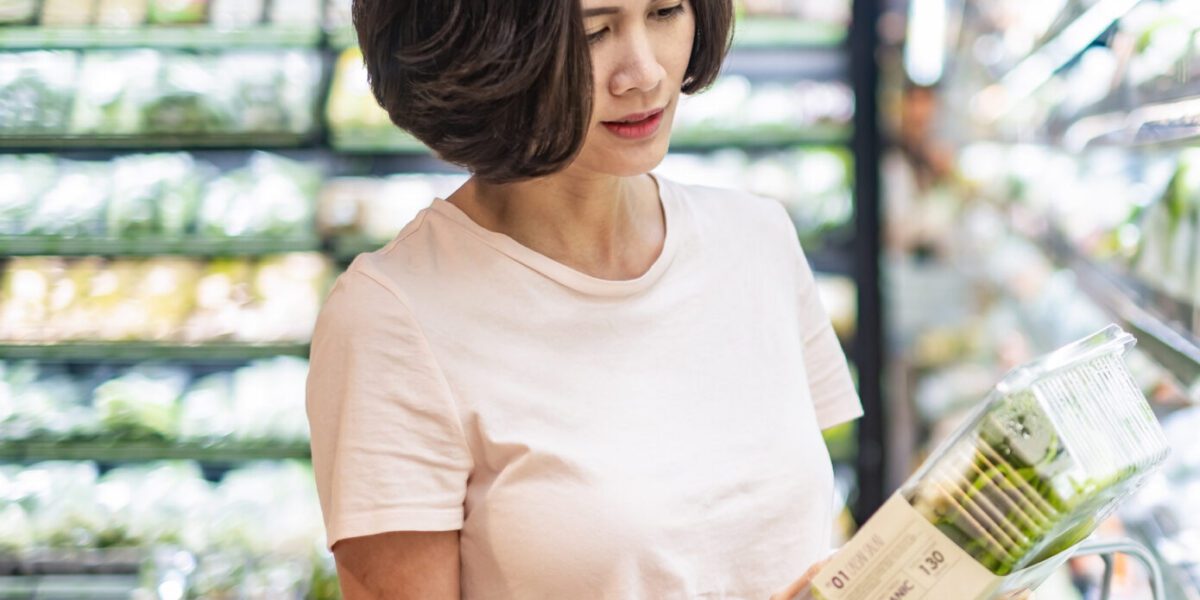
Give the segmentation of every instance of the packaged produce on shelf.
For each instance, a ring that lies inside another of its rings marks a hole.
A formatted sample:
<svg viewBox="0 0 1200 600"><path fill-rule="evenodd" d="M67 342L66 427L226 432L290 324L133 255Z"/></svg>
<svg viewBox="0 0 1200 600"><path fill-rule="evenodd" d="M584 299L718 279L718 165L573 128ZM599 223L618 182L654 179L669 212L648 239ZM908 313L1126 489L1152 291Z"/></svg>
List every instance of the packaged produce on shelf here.
<svg viewBox="0 0 1200 600"><path fill-rule="evenodd" d="M338 58L333 75L326 112L326 120L332 134L345 136L345 142L371 147L412 146L421 147L419 142L393 125L385 110L378 103L370 89L361 51L356 45L343 51Z"/></svg>
<svg viewBox="0 0 1200 600"><path fill-rule="evenodd" d="M47 27L77 27L89 25L94 21L97 0L42 0L42 7L40 24Z"/></svg>
<svg viewBox="0 0 1200 600"><path fill-rule="evenodd" d="M195 462L164 462L117 468L100 475L93 462L44 462L25 467L0 466L0 479L6 492L0 499L0 527L6 534L1 542L7 558L19 562L59 556L66 562L80 552L93 549L114 551L140 569L144 588L134 598L159 598L158 591L174 590L179 598L215 598L219 597L336 599L337 595L332 561L324 550L319 507L309 466L290 462L251 464L227 473L218 484L207 482Z"/></svg>
<svg viewBox="0 0 1200 600"><path fill-rule="evenodd" d="M460 174L400 174L382 178L339 177L326 182L320 193L318 216L318 230L323 237L346 236L360 236L372 242L386 242L392 238L435 198L446 198L466 181L467 176Z"/></svg>
<svg viewBox="0 0 1200 600"><path fill-rule="evenodd" d="M308 364L304 359L293 357L280 357L273 359L256 361L248 366L229 373L217 373L194 381L187 392L182 395L180 406L180 438L205 441L218 441L226 438L242 441L276 441L291 442L308 440L308 429L303 403Z"/></svg>
<svg viewBox="0 0 1200 600"><path fill-rule="evenodd" d="M208 20L213 27L220 29L233 29L250 27L258 24L263 20L264 12L264 0L211 0ZM286 1L280 4L288 4Z"/></svg>
<svg viewBox="0 0 1200 600"><path fill-rule="evenodd" d="M209 448L234 445L254 447L307 442L308 431L303 402L308 361L297 357L280 357L253 361L243 367L195 377L190 369L145 363L115 372L99 367L85 374L71 373L58 366L30 361L0 362L0 442L136 442L197 443Z"/></svg>
<svg viewBox="0 0 1200 600"><path fill-rule="evenodd" d="M74 237L99 235L103 230L105 220L104 209L110 193L110 181L103 167L92 164L83 164L63 172L54 185L43 193L24 223L24 230L32 234L55 235Z"/></svg>
<svg viewBox="0 0 1200 600"><path fill-rule="evenodd" d="M209 0L149 0L149 20L150 24L175 25L197 24L206 22Z"/></svg>
<svg viewBox="0 0 1200 600"><path fill-rule="evenodd" d="M813 135L811 130L818 127L840 131L848 124L853 115L853 93L845 83L816 81L772 82L753 82L740 75L725 75L703 94L681 97L675 124L675 135L680 141L704 143L709 140L753 143L758 140L779 141L804 141Z"/></svg>
<svg viewBox="0 0 1200 600"><path fill-rule="evenodd" d="M201 202L202 179L205 167L196 163L187 153L155 155L129 155L113 160L111 173L112 191L108 202L105 235L122 238L155 237L177 238L188 234Z"/></svg>
<svg viewBox="0 0 1200 600"><path fill-rule="evenodd" d="M1160 199L1145 208L1140 220L1135 222L1139 230L1139 247L1134 259L1134 271L1144 280L1158 287L1172 297L1200 306L1200 149L1190 149L1180 154L1178 164Z"/></svg>
<svg viewBox="0 0 1200 600"><path fill-rule="evenodd" d="M1119 28L1132 39L1137 41L1128 65L1128 80L1135 88L1153 95L1173 89L1183 81L1195 82L1200 76L1200 51L1195 42L1195 37L1200 30L1200 21L1193 3L1186 0L1169 0L1161 2L1148 2L1140 3L1121 19Z"/></svg>
<svg viewBox="0 0 1200 600"><path fill-rule="evenodd" d="M26 24L32 21L38 13L38 4L37 0L0 0L0 25L17 25Z"/></svg>
<svg viewBox="0 0 1200 600"><path fill-rule="evenodd" d="M321 174L310 166L266 153L255 153L246 167L226 174L206 187L197 218L197 230L200 234L222 237L250 236L261 237L302 237L312 230L316 195L321 182Z"/></svg>
<svg viewBox="0 0 1200 600"><path fill-rule="evenodd" d="M98 5L96 11L96 25L105 28L129 28L141 26L147 20L149 8L149 0L98 0Z"/></svg>
<svg viewBox="0 0 1200 600"><path fill-rule="evenodd" d="M270 3L269 21L274 24L293 26L318 26L321 21L324 0L289 0L283 3L277 0Z"/></svg>
<svg viewBox="0 0 1200 600"><path fill-rule="evenodd" d="M145 439L170 439L177 436L177 402L188 380L187 372L183 369L166 367L158 368L142 367L103 383L95 389L93 402L102 428L120 439L136 440Z"/></svg>
<svg viewBox="0 0 1200 600"><path fill-rule="evenodd" d="M267 51L241 50L198 54L170 51L140 49L73 52L25 52L0 54L0 132L15 134L135 136L267 133L300 135L312 131L319 83L322 77L320 57L313 51L296 49Z"/></svg>
<svg viewBox="0 0 1200 600"><path fill-rule="evenodd" d="M314 235L314 212L321 175L318 167L263 152L252 153L245 167L221 173L216 167L184 153L125 155L108 162L61 161L48 156L0 156L0 180L12 183L0 192L0 234L159 240L169 241L196 238L238 238L311 239Z"/></svg>
<svg viewBox="0 0 1200 600"><path fill-rule="evenodd" d="M843 24L850 21L850 2L843 0L736 0L735 9L739 16L773 18L785 17L802 21Z"/></svg>
<svg viewBox="0 0 1200 600"><path fill-rule="evenodd" d="M705 185L741 189L781 201L789 211L804 241L815 240L825 232L845 226L853 214L853 201L850 186L850 157L848 151L831 148L799 148L760 155L751 155L740 149L731 148L704 154L669 154L657 170L669 177Z"/></svg>
<svg viewBox="0 0 1200 600"><path fill-rule="evenodd" d="M0 440L61 439L93 436L97 429L98 419L90 401L90 383L60 370L48 371L31 362L0 362Z"/></svg>
<svg viewBox="0 0 1200 600"><path fill-rule="evenodd" d="M185 258L117 259L12 258L6 265L0 290L0 331L5 342L44 343L80 340L116 341L143 340L200 343L214 341L301 343L307 341L332 271L327 257L314 253L296 253L256 259L220 259L207 262Z"/></svg>
<svg viewBox="0 0 1200 600"><path fill-rule="evenodd" d="M1027 364L1003 379L989 396L813 580L817 597L831 599L894 595L899 581L907 582L906 598L986 598L995 593L1035 586L1068 557L1065 551L1088 536L1125 498L1132 494L1167 456L1166 438L1122 359L1134 339L1113 325L1102 331ZM886 568L895 576L865 576Z"/></svg>
<svg viewBox="0 0 1200 600"><path fill-rule="evenodd" d="M352 4L351 0L329 0L326 5L325 20L325 27L327 31L332 32L349 30L353 29L351 8Z"/></svg>
<svg viewBox="0 0 1200 600"><path fill-rule="evenodd" d="M30 134L63 133L71 119L71 107L79 61L76 53L64 51L40 51L0 53L0 132L11 134Z"/></svg>

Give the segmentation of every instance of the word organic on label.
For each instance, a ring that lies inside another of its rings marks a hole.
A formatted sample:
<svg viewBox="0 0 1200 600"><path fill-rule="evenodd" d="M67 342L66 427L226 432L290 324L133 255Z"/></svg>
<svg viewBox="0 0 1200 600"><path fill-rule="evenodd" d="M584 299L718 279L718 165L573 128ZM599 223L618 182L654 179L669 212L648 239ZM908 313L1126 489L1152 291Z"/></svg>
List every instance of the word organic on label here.
<svg viewBox="0 0 1200 600"><path fill-rule="evenodd" d="M825 600L972 600L989 597L1004 584L1005 579L991 573L932 525L899 494L895 494L884 505L814 578L812 593L815 598Z"/></svg>

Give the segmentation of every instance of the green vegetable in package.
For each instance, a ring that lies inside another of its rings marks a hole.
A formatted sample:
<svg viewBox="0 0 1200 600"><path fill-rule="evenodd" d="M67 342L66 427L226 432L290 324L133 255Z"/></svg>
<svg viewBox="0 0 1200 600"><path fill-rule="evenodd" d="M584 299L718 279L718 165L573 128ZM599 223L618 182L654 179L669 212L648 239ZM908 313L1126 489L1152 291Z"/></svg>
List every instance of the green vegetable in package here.
<svg viewBox="0 0 1200 600"><path fill-rule="evenodd" d="M1123 363L1120 354L1133 339L1114 327L1016 371L998 386L992 397L954 437L940 448L902 490L907 500L942 533L996 575L1007 575L1062 552L1087 537L1121 500L1139 486L1147 473L1165 459L1166 442L1142 394Z"/></svg>

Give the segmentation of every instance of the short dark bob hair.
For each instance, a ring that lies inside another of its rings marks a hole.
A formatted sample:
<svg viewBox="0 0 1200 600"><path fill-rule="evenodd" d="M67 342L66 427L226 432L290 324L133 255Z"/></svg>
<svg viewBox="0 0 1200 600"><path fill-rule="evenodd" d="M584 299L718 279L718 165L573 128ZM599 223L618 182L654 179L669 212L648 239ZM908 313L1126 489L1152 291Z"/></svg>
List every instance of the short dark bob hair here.
<svg viewBox="0 0 1200 600"><path fill-rule="evenodd" d="M580 0L353 0L352 13L373 94L395 125L415 136L443 160L464 167L486 182L505 183L548 175L568 166L581 149L592 115L592 72ZM733 34L732 0L690 0L696 18L696 36L681 91L691 95L710 86L719 72Z"/></svg>

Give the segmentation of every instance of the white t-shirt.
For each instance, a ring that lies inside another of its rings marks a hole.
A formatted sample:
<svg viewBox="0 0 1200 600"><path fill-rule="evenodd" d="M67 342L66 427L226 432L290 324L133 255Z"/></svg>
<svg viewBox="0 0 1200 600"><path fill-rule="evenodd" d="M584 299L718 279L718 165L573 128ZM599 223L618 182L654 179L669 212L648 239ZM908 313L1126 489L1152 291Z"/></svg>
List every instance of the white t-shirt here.
<svg viewBox="0 0 1200 600"><path fill-rule="evenodd" d="M614 281L590 277L478 225L453 205L438 198L382 250L359 256L332 288L315 329L307 394L313 461L330 546L343 539L392 531L460 530L463 599L734 598L765 600L829 552L834 488L830 462L820 430L861 415L860 403L792 225L781 204L747 194L657 179L666 220L665 248L648 272L636 280Z"/></svg>

